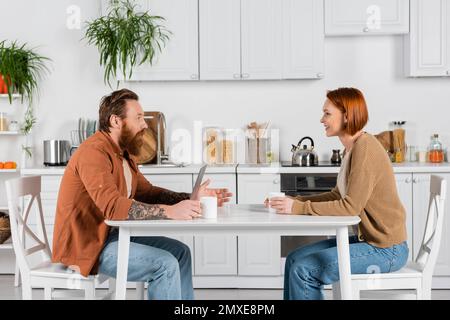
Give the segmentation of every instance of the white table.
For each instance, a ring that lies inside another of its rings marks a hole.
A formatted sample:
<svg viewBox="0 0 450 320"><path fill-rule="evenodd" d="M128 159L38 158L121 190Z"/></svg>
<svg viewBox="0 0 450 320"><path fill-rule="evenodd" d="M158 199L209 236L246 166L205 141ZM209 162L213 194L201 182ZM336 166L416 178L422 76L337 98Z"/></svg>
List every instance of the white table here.
<svg viewBox="0 0 450 320"><path fill-rule="evenodd" d="M284 215L268 213L262 205L227 205L218 209L218 218L209 220L200 218L188 221L172 220L129 220L121 221L105 220L106 225L119 227L118 253L116 287L116 299L126 299L126 292L130 237L135 236L161 236L200 235L215 235L219 234L234 235L250 235L287 236L312 235L316 236L335 235L337 240L341 297L347 300L352 299L350 260L348 236L348 226L355 225L361 221L357 216L326 216Z"/></svg>

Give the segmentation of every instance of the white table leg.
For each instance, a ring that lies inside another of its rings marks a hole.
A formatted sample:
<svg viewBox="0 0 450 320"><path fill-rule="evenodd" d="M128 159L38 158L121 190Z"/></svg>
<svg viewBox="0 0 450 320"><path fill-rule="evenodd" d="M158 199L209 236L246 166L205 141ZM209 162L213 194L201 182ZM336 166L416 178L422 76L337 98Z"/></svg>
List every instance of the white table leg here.
<svg viewBox="0 0 450 320"><path fill-rule="evenodd" d="M349 243L348 234L348 228L347 226L341 227L336 230L337 231L336 235L337 245L338 258L339 272L341 292L341 298L344 300L351 300L352 298L351 278L350 255Z"/></svg>
<svg viewBox="0 0 450 320"><path fill-rule="evenodd" d="M128 265L129 254L130 238L130 229L125 227L119 227L118 254L117 266L116 287L116 295L115 293L116 300L125 300L126 296L127 277Z"/></svg>

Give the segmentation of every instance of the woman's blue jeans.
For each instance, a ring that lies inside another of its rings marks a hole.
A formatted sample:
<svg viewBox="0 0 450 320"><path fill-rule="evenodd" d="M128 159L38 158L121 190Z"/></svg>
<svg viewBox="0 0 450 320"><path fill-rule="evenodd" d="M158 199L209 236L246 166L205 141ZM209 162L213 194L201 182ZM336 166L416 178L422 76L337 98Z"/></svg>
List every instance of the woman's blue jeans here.
<svg viewBox="0 0 450 320"><path fill-rule="evenodd" d="M127 280L133 282L148 282L148 296L149 300L194 300L192 280L192 275L191 256L189 247L179 241L164 237L131 237L129 253ZM115 229L110 234L99 257L99 272L114 278L116 277L118 252L118 233Z"/></svg>
<svg viewBox="0 0 450 320"><path fill-rule="evenodd" d="M322 289L324 284L331 284L339 280L339 275L336 242L336 239L328 239L298 248L290 253L286 259L284 279L284 300L316 300L323 299ZM358 242L356 235L349 237L351 270L352 274L386 273L396 271L403 267L407 263L409 249L406 242L386 248L381 248L371 245L366 242Z"/></svg>

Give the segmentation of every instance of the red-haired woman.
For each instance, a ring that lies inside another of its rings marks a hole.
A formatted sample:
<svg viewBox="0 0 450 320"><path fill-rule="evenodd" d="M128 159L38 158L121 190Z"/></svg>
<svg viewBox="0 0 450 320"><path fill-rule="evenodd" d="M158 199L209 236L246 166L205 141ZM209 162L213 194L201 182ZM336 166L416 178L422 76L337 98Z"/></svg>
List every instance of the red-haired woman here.
<svg viewBox="0 0 450 320"><path fill-rule="evenodd" d="M408 257L408 251L405 218L406 214L398 195L392 166L389 158L382 146L374 136L362 131L368 120L368 112L363 94L356 88L341 88L328 92L323 108L323 115L320 121L324 126L327 137L337 136L345 148L345 152L335 188L331 192L310 196L271 198L271 207L276 209L278 213L326 216L359 216L361 220L357 235L349 237L350 247L351 270L353 274L360 274L377 272L382 273L396 271L405 265ZM286 259L284 289L284 299L323 299L322 289L324 284L331 284L339 280L336 239L329 239L298 248L289 253Z"/></svg>

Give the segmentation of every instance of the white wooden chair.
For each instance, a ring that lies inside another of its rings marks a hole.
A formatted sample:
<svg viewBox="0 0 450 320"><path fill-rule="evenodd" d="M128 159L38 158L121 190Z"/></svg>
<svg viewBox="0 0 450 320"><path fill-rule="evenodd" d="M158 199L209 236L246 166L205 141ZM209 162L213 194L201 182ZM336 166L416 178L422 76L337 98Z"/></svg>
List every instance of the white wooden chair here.
<svg viewBox="0 0 450 320"><path fill-rule="evenodd" d="M41 188L41 176L34 176L18 178L6 181L6 189L8 201L13 246L20 272L22 285L22 297L27 300L32 299L32 287L44 288L44 295L45 299L51 299L53 295L53 289L73 289L84 290L85 294L85 299L95 299L95 286L102 283L108 279L105 275L100 275L84 277L79 273L60 264L51 262L51 253L46 232L40 194ZM36 224L38 235L29 225L30 211L34 206L36 217ZM27 247L28 237L31 238L32 247ZM33 255L40 253L40 259ZM111 282L110 287L114 286L114 281ZM110 289L108 295L114 294ZM23 203L23 210L20 209Z"/></svg>
<svg viewBox="0 0 450 320"><path fill-rule="evenodd" d="M439 251L441 240L444 216L444 204L447 190L447 184L443 177L431 174L429 204L426 224L423 238L418 255L413 262L408 262L406 266L400 270L391 273L357 274L352 274L352 281L353 299L360 299L360 291L370 290L415 289L417 300L427 299L431 299L431 293L432 277ZM339 281L333 285L333 298L339 298Z"/></svg>

